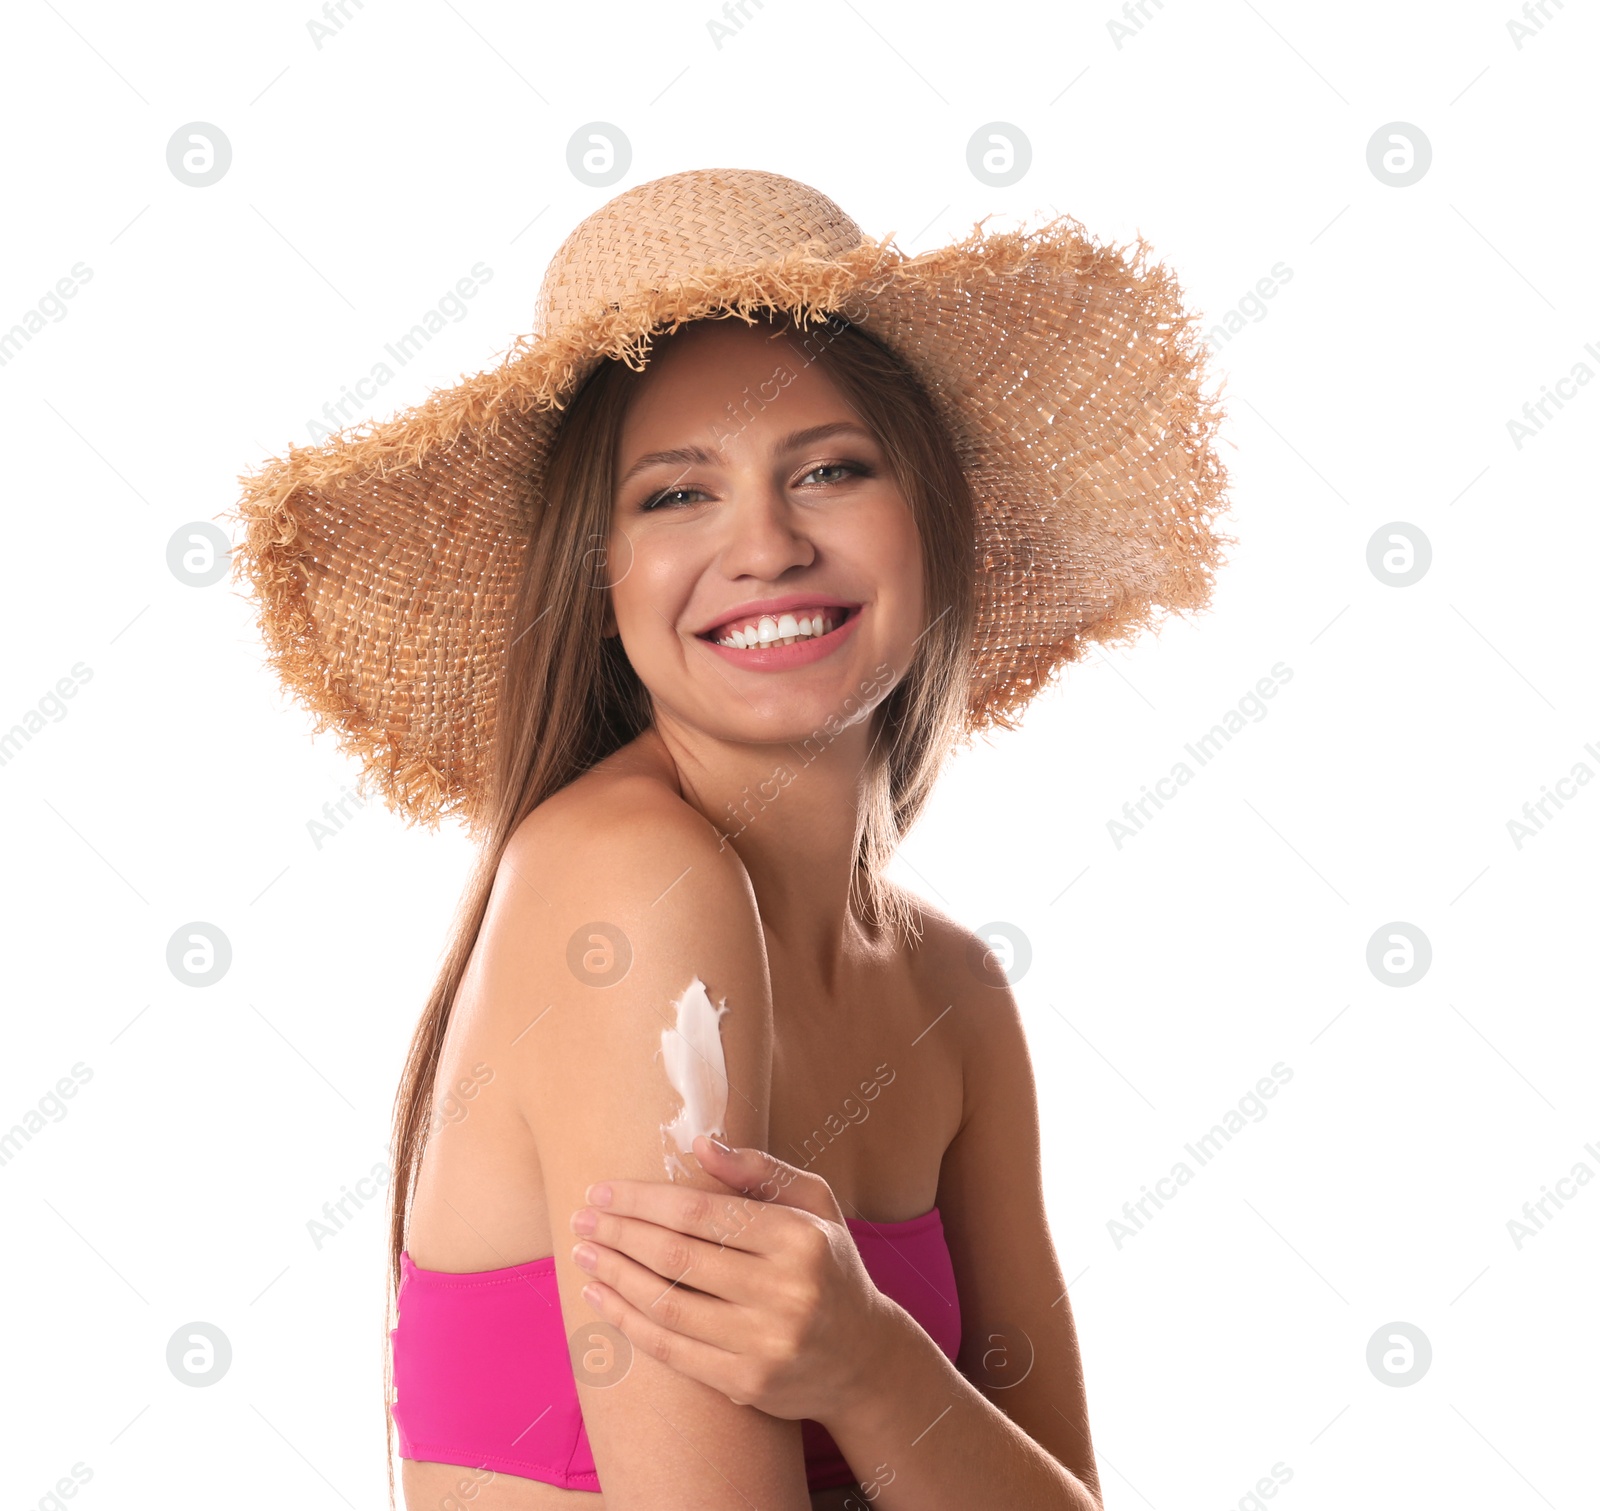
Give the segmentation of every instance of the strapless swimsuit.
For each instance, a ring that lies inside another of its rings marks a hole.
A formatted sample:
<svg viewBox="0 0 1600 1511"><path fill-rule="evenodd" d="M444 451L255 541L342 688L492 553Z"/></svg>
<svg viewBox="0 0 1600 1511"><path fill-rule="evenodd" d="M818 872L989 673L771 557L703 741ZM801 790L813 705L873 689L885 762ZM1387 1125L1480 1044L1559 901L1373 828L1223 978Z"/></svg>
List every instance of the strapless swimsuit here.
<svg viewBox="0 0 1600 1511"><path fill-rule="evenodd" d="M391 1330L395 1398L391 1407L403 1458L479 1467L579 1490L601 1490L579 1403L551 1256L490 1271L455 1273L420 1269L403 1252L397 1326ZM960 1310L951 1261L938 1208L894 1224L845 1219L867 1269L878 1289L905 1308L954 1363L961 1339ZM853 1484L856 1478L826 1429L807 1419L801 1427L809 1490Z"/></svg>

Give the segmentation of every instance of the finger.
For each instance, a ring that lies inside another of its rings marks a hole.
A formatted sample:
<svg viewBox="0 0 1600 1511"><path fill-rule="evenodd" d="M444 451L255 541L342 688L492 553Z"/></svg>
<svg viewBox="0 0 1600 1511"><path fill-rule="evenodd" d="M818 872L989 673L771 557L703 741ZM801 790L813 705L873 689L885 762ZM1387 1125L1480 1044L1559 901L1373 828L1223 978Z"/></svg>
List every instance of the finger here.
<svg viewBox="0 0 1600 1511"><path fill-rule="evenodd" d="M821 1176L788 1163L764 1150L754 1147L729 1148L701 1134L694 1142L694 1150L709 1173L753 1198L774 1205L789 1206L835 1222L843 1222L843 1215L829 1185Z"/></svg>
<svg viewBox="0 0 1600 1511"><path fill-rule="evenodd" d="M579 1263L579 1252L586 1244L573 1245L573 1259L589 1278L604 1283L655 1324L687 1338L737 1353L742 1310L715 1296L695 1290L686 1282L672 1279L607 1246L585 1240L594 1257L592 1268Z"/></svg>
<svg viewBox="0 0 1600 1511"><path fill-rule="evenodd" d="M730 1396L735 1387L737 1356L698 1340L684 1336L652 1320L614 1289L602 1282L591 1282L583 1287L584 1299L601 1317L624 1334L637 1354L651 1358L687 1376L698 1380Z"/></svg>
<svg viewBox="0 0 1600 1511"><path fill-rule="evenodd" d="M750 1303L761 1278L751 1267L766 1263L766 1254L730 1243L712 1243L637 1217L622 1216L603 1209L595 1213L594 1227L582 1236L632 1258L661 1278L663 1283L677 1283L730 1302ZM767 1217L764 1236L774 1237L774 1214L760 1204L750 1203L756 1212ZM748 1241L755 1223L750 1222L739 1236Z"/></svg>
<svg viewBox="0 0 1600 1511"><path fill-rule="evenodd" d="M635 1218L723 1248L736 1248L751 1252L765 1252L780 1246L781 1239L770 1216L758 1233L754 1220L760 1213L772 1211L774 1205L730 1189L725 1195L675 1183L626 1179L616 1179L591 1185L587 1192L591 1205L573 1212L590 1211L598 1217L605 1214ZM595 1202L595 1197L608 1195L607 1201ZM600 1241L611 1242L603 1233Z"/></svg>

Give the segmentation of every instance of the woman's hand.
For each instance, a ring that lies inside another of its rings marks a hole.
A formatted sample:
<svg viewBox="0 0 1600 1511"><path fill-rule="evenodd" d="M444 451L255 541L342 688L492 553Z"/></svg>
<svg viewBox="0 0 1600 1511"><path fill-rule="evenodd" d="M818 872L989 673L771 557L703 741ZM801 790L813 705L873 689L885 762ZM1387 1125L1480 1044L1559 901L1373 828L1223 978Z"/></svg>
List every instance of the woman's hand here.
<svg viewBox="0 0 1600 1511"><path fill-rule="evenodd" d="M626 1335L635 1349L723 1392L729 1399L783 1419L831 1419L870 1389L888 1302L867 1273L828 1182L755 1148L731 1149L701 1135L694 1148L707 1172L730 1188L727 1195L667 1182L620 1179L589 1186L589 1205L573 1215L574 1259L596 1278L582 1292L599 1314Z"/></svg>

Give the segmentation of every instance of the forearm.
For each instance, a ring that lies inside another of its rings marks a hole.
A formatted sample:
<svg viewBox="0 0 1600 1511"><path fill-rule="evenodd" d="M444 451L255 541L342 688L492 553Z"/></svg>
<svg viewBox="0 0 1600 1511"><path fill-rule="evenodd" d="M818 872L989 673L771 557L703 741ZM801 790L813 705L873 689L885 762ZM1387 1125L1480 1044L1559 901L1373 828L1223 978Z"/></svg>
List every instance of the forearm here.
<svg viewBox="0 0 1600 1511"><path fill-rule="evenodd" d="M1085 1483L1037 1443L961 1374L927 1333L898 1303L886 1302L871 1377L824 1425L858 1477L862 1509L869 1503L877 1511L967 1511L976 1505L1023 1506L1047 1511L1102 1511L1100 1502Z"/></svg>

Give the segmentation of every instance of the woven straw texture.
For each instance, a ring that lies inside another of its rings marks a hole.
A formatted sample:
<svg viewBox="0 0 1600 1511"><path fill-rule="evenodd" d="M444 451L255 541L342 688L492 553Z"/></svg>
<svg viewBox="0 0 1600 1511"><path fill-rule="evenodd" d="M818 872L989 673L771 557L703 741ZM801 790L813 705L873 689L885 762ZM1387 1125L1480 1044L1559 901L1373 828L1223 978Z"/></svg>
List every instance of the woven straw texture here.
<svg viewBox="0 0 1600 1511"><path fill-rule="evenodd" d="M892 348L920 377L947 428L975 495L978 617L966 734L1014 723L1030 699L1090 643L1128 640L1167 613L1204 609L1230 537L1215 529L1227 482L1214 442L1222 408L1205 390L1204 348L1176 281L1140 238L1130 250L1098 246L1065 215L1034 230L984 233L911 257L886 237L875 243L828 197L787 177L741 169L673 174L625 191L582 222L557 251L543 279L533 334L517 337L500 363L390 420L349 428L317 446L296 446L239 478L244 490L234 511L234 581L248 581L272 670L364 766L363 785L408 819L473 818L490 748L513 589L541 495L544 457L562 406L597 361L612 357L643 368L651 334L706 315L747 317L769 306L817 323L836 310Z"/></svg>

